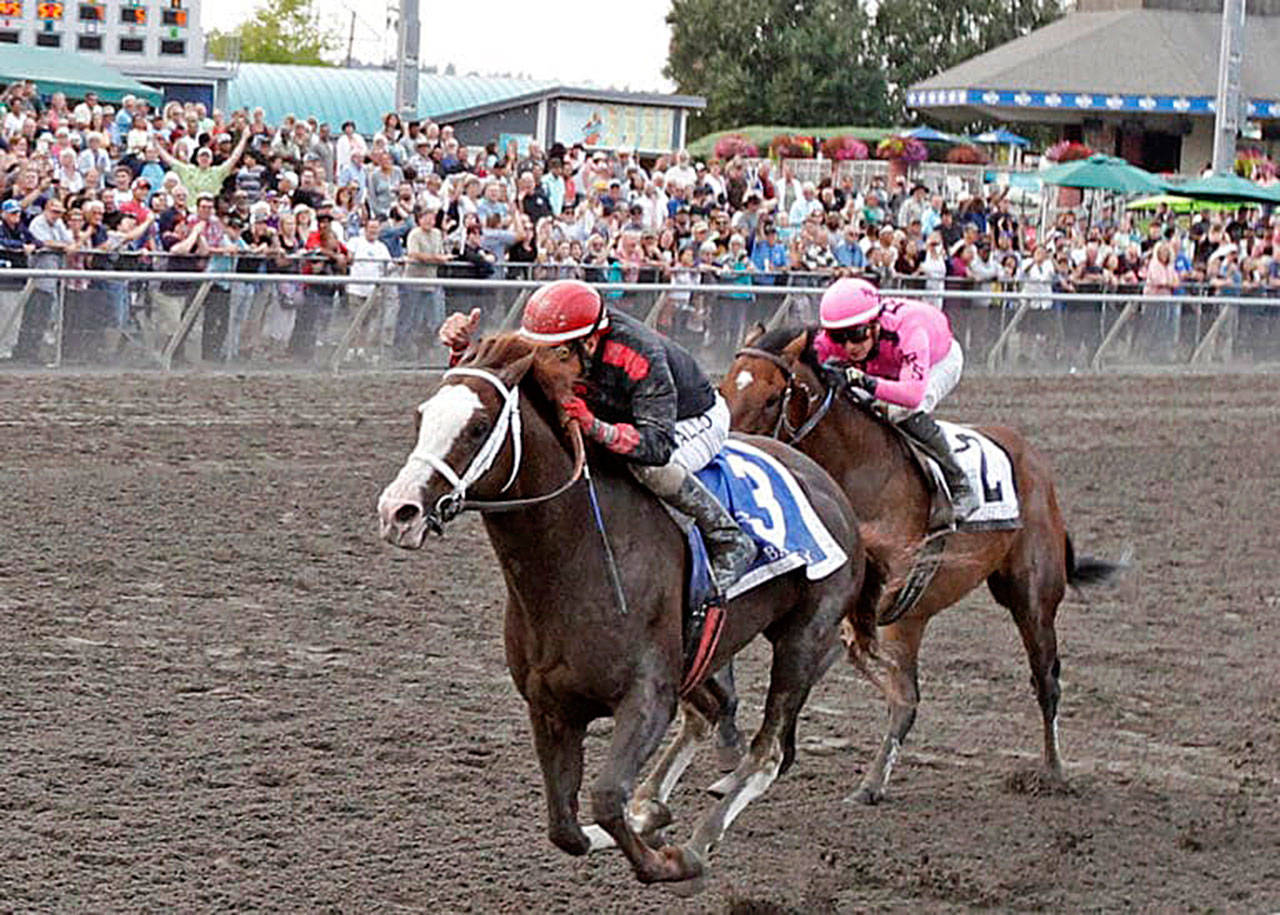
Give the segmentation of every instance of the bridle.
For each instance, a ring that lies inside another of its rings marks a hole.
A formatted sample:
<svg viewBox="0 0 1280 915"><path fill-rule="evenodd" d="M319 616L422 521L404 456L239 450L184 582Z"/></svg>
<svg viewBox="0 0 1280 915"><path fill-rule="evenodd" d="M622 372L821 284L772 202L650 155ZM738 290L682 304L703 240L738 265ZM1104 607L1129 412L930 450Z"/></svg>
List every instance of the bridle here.
<svg viewBox="0 0 1280 915"><path fill-rule="evenodd" d="M794 370L780 355L753 347L745 347L735 352L735 357L748 356L764 359L779 369L786 382L781 399L778 418L770 437L794 445L809 434L827 414L834 400L836 390L830 386L825 386L825 393L821 396L812 391L804 381L797 379ZM788 414L792 397L798 393L805 396L809 411L808 418L798 427L791 425ZM821 400L816 412L812 407ZM782 438L784 431L788 437Z"/></svg>
<svg viewBox="0 0 1280 915"><path fill-rule="evenodd" d="M522 499L484 501L465 498L467 489L488 473L509 436L513 447L512 470L500 492L505 492L517 479L522 459L522 440L519 407L519 384L508 387L497 375L483 369L471 367L458 367L447 371L442 378L463 376L481 378L497 389L503 401L499 414L486 440L460 476L442 457L428 454L419 457L451 484L452 489L440 497L426 515L428 529L438 534L443 534L443 526L464 511L497 512L515 510L552 500L566 492L582 477L585 461L585 449L577 422L569 424L574 451L574 467L570 479L550 493Z"/></svg>

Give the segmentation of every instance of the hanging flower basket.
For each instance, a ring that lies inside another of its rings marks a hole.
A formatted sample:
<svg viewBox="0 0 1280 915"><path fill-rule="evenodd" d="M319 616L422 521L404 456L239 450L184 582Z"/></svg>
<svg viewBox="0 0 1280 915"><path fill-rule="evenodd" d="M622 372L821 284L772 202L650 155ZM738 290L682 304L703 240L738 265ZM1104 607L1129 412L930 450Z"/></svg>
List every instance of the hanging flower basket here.
<svg viewBox="0 0 1280 915"><path fill-rule="evenodd" d="M869 151L865 143L850 135L830 136L822 142L821 149L824 156L835 161L857 161L864 160L868 157Z"/></svg>
<svg viewBox="0 0 1280 915"><path fill-rule="evenodd" d="M1044 154L1045 158L1052 162L1063 163L1087 158L1094 154L1094 150L1082 143L1071 141L1063 140L1047 148Z"/></svg>
<svg viewBox="0 0 1280 915"><path fill-rule="evenodd" d="M915 164L927 160L928 156L928 150L924 143L915 138L896 135L885 138L878 143L876 149L877 158L894 161L899 161L907 165Z"/></svg>
<svg viewBox="0 0 1280 915"><path fill-rule="evenodd" d="M814 146L812 138L800 135L793 135L781 134L774 137L769 146L770 156L775 159L796 158L812 158L814 154Z"/></svg>
<svg viewBox="0 0 1280 915"><path fill-rule="evenodd" d="M716 141L714 148L714 157L726 161L736 156L740 156L744 158L757 158L759 149L745 135L738 133L724 135Z"/></svg>
<svg viewBox="0 0 1280 915"><path fill-rule="evenodd" d="M1277 164L1260 150L1255 148L1238 149L1234 169L1235 173L1240 176L1255 181L1268 180L1277 176Z"/></svg>
<svg viewBox="0 0 1280 915"><path fill-rule="evenodd" d="M984 151L972 145L960 145L952 148L946 153L945 161L952 164L985 165L989 163L990 159Z"/></svg>

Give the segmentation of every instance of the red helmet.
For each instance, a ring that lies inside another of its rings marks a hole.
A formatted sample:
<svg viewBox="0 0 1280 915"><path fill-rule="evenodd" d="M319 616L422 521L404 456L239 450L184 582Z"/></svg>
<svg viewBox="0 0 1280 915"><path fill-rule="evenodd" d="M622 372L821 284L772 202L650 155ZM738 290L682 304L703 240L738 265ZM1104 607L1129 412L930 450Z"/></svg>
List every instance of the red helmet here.
<svg viewBox="0 0 1280 915"><path fill-rule="evenodd" d="M879 316L882 307L878 290L870 283L865 280L854 278L841 278L827 289L822 298L820 306L821 325L827 329L840 329L868 323Z"/></svg>
<svg viewBox="0 0 1280 915"><path fill-rule="evenodd" d="M553 344L588 336L597 330L609 327L601 296L589 284L576 280L559 280L540 287L532 295L524 308L520 335L536 343Z"/></svg>

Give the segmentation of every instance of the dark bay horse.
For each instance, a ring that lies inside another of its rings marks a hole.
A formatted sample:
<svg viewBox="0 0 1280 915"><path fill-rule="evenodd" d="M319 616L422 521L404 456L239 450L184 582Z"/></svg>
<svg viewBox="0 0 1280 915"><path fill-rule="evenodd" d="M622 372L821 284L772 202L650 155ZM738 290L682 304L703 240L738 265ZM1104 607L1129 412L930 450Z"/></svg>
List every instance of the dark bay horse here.
<svg viewBox="0 0 1280 915"><path fill-rule="evenodd" d="M1068 585L1088 585L1109 579L1121 565L1075 555L1056 498L1052 474L1047 461L1016 432L1006 427L980 427L980 431L1003 447L1013 461L1023 527L1010 531L950 533L947 537L940 567L916 606L880 631L880 650L891 671L882 684L889 707L888 731L854 798L869 804L882 800L892 766L913 723L919 699L917 657L929 618L985 582L996 601L1011 612L1024 644L1043 720L1042 774L1052 785L1065 783L1058 743L1059 661L1055 628L1056 611ZM868 591L880 587L882 603L891 595L885 584L902 581L926 536L931 497L923 475L898 434L866 405L843 395L827 399L827 387L810 345L817 329L778 329L747 338L720 386L731 408L733 429L774 435L791 443L821 464L841 484L859 518L868 559Z"/></svg>
<svg viewBox="0 0 1280 915"><path fill-rule="evenodd" d="M665 845L655 829L664 824L660 790L649 792L640 815L627 811L639 771L660 743L675 713L682 672L682 603L686 561L683 535L655 498L637 484L622 464L599 452L594 479L576 480L574 453L581 455L582 440L557 407L571 391L572 379L556 351L536 350L512 334L485 339L418 409L417 445L377 503L383 540L414 550L465 506L480 509L509 590L504 627L506 660L516 688L526 701L544 782L550 840L573 855L617 843L642 882L690 880L701 875L708 853L748 802L763 793L794 759L796 718L811 688L840 650L841 628L874 655L874 607L859 603L865 563L855 517L839 486L812 460L768 438L751 441L787 466L850 561L822 580L810 581L800 568L732 600L711 671L720 667L760 632L772 642L772 667L763 721L740 765L720 785L724 793L684 846ZM589 721L611 714L615 724L605 763L589 794L596 828L584 831L578 820L578 795L583 775L583 741ZM707 682L689 695L688 701L712 722L724 700ZM683 764L667 760L660 782L677 777ZM616 575L612 577L601 537L611 542ZM594 522L592 483L607 535Z"/></svg>

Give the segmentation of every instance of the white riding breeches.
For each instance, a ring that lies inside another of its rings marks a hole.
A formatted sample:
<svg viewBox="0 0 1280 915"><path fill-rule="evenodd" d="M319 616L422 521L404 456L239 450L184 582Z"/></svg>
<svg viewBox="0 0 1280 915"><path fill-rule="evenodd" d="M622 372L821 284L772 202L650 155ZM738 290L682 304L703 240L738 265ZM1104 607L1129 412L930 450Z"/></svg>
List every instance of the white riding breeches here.
<svg viewBox="0 0 1280 915"><path fill-rule="evenodd" d="M728 438L730 422L730 411L722 395L717 390L714 405L703 414L677 421L674 428L675 448L669 462L679 464L692 473L708 465L722 449Z"/></svg>
<svg viewBox="0 0 1280 915"><path fill-rule="evenodd" d="M932 413L940 401L957 386L962 374L964 361L962 350L958 342L953 340L950 348L945 356L930 369L924 396L919 406L913 409L896 405L888 405L886 413L891 421L897 422L917 412Z"/></svg>

